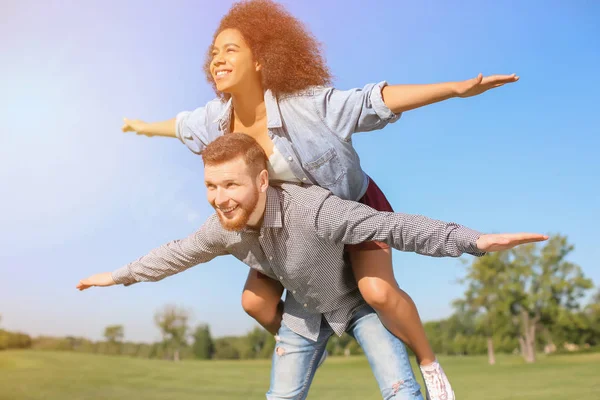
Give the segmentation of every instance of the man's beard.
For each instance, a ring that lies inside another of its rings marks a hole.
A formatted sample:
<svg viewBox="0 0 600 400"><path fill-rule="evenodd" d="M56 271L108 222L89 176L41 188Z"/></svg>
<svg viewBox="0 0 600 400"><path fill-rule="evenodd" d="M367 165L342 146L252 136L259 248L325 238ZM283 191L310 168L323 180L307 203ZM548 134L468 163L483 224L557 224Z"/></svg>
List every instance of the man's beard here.
<svg viewBox="0 0 600 400"><path fill-rule="evenodd" d="M216 211L218 216L221 224L224 229L230 231L239 231L246 227L253 211L254 211L258 202L259 195L256 191L254 197L248 200L247 204L239 204L236 210L237 215L234 219L229 219L223 216L220 211Z"/></svg>

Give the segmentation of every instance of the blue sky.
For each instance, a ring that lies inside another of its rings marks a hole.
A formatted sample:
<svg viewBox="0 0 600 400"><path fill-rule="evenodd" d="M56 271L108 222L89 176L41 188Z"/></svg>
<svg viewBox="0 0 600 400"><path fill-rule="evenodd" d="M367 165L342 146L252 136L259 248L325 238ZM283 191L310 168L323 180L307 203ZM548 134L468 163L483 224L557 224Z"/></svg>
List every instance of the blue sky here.
<svg viewBox="0 0 600 400"><path fill-rule="evenodd" d="M0 176L3 187L0 212L0 326L33 334L78 335L99 339L107 324L124 324L127 340L153 341L160 337L153 323L153 311L168 302L191 309L195 322L209 322L214 335L242 334L255 324L241 309L240 296L248 267L227 256L158 283L77 292L76 281L93 273L113 270L167 241L192 233L212 211L205 200L201 160L175 139L139 137L119 131L124 116L152 121L173 118L177 112L201 106L214 96L201 71L203 56L220 18L229 8L231 1L158 1L151 3L139 1L40 2L8 0L0 16ZM483 231L533 231L565 234L577 248L571 257L597 285L600 277L596 254L597 228L600 218L599 103L600 80L599 3L593 1L463 2L353 1L316 1L282 2L313 31L323 44L338 88L347 89L382 80L393 83L429 83L470 78L479 73L519 73L521 81L475 98L453 100L405 113L401 120L381 131L354 136L364 169L377 181L396 210L455 221ZM465 269L457 259L435 259L394 252L394 271L401 287L414 297L424 321L450 315L450 301L463 293L457 281Z"/></svg>

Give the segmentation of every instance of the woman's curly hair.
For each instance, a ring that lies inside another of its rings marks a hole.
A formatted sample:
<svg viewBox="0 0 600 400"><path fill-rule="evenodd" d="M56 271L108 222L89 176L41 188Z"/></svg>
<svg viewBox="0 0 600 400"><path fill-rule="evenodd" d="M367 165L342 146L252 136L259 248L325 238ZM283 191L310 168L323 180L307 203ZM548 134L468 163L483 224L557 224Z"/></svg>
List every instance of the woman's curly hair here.
<svg viewBox="0 0 600 400"><path fill-rule="evenodd" d="M282 6L270 0L250 0L234 3L229 11L222 19L213 37L213 44L220 32L226 29L235 29L240 31L251 50L255 59L263 66L261 71L263 88L271 90L274 94L293 93L314 85L329 85L331 81L331 75L322 55L320 44L298 19L294 17ZM210 67L212 60L212 43L205 61L204 68L207 79L217 94L222 99L228 99L230 95L218 91L210 71Z"/></svg>

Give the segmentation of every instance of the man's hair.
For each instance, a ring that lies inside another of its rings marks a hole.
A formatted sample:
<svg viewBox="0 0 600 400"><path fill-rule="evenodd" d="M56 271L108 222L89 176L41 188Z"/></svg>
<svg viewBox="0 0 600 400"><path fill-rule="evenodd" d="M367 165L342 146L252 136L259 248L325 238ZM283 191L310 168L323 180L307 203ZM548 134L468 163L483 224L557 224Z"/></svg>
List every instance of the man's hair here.
<svg viewBox="0 0 600 400"><path fill-rule="evenodd" d="M263 170L267 169L268 158L265 152L255 139L245 134L235 132L220 136L206 147L202 152L202 158L205 166L209 165L213 166L230 161L241 156L253 174L258 174Z"/></svg>
<svg viewBox="0 0 600 400"><path fill-rule="evenodd" d="M248 44L256 61L263 65L261 70L263 89L269 89L276 94L291 93L306 89L311 86L325 86L331 83L331 75L322 55L320 44L298 19L293 16L281 5L269 0L248 0L234 3L229 11L222 19L219 26L215 32L204 65L207 80L221 99L228 99L230 95L218 91L210 70L212 60L213 44L216 38L224 29L237 29Z"/></svg>

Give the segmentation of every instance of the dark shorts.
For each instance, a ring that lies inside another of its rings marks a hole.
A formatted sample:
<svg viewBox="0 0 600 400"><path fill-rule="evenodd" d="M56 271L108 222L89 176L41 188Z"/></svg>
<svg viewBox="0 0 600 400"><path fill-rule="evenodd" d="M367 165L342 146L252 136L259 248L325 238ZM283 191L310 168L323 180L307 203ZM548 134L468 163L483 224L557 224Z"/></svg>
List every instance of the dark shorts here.
<svg viewBox="0 0 600 400"><path fill-rule="evenodd" d="M370 177L368 187L363 197L358 201L378 211L393 212L393 209L382 191ZM348 252L364 251L384 249L390 248L390 246L383 242L371 241L353 245L346 245L345 250Z"/></svg>

